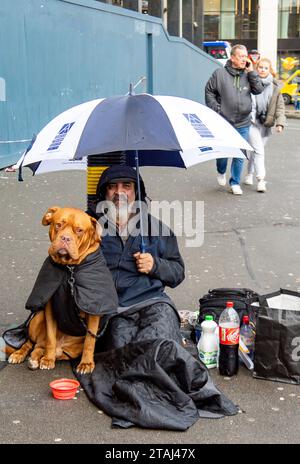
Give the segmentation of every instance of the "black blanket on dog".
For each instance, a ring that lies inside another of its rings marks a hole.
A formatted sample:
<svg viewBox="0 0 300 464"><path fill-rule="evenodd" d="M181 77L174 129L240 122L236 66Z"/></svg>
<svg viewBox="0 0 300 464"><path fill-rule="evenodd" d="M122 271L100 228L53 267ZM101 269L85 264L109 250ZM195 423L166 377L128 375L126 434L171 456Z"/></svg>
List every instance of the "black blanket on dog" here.
<svg viewBox="0 0 300 464"><path fill-rule="evenodd" d="M39 273L31 293L26 303L25 307L33 312L41 310L51 298L53 312L59 328L63 332L69 335L82 336L86 334L86 329L79 317L80 310L86 313L94 315L113 315L117 313L118 298L110 271L107 267L103 254L100 248L87 256L79 265L73 266L61 265L56 263L49 257L45 260Z"/></svg>
<svg viewBox="0 0 300 464"><path fill-rule="evenodd" d="M182 346L178 313L168 304L161 302L137 310L131 309L111 318L108 322L103 336L97 342L95 358L95 368L92 374L81 375L76 372L77 361L72 363L74 373L80 382L89 399L112 418L112 425L126 428L132 426L156 429L164 429L184 431L197 421L200 417L219 418L225 415L235 415L239 409L215 387L204 364Z"/></svg>
<svg viewBox="0 0 300 464"><path fill-rule="evenodd" d="M117 314L118 299L111 273L107 266L100 248L83 259L81 264L74 266L61 265L56 263L48 256L43 263L25 307L31 311L27 320L17 327L9 328L2 335L6 344L18 350L27 340L29 323L37 311L43 310L47 302L51 299L53 312L60 330L66 334L76 336L84 336L86 332L86 326L79 315L80 311L90 314L108 317Z"/></svg>

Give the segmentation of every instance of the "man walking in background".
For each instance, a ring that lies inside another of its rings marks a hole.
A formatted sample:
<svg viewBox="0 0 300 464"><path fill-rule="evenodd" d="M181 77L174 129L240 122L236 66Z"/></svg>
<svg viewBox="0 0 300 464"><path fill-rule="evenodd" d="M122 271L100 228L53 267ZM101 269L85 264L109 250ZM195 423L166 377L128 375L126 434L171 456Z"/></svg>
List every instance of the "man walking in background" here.
<svg viewBox="0 0 300 464"><path fill-rule="evenodd" d="M243 138L248 139L252 106L251 93L255 95L260 94L264 88L263 84L257 73L253 68L253 63L249 60L246 47L242 45L235 45L231 50L231 57L227 62L225 66L214 71L205 88L205 97L206 105L221 115L233 125ZM244 160L239 158L233 158L231 165L231 175L229 182L231 192L236 195L240 195L243 193L240 185L241 174ZM226 158L217 159L217 180L219 185L226 186L226 171L228 159Z"/></svg>

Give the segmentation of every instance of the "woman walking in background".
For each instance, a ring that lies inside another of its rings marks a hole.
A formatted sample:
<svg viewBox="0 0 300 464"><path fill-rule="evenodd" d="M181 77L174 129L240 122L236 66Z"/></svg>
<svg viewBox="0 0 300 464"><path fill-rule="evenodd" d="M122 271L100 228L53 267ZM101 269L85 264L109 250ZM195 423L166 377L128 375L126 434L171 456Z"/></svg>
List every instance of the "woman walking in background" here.
<svg viewBox="0 0 300 464"><path fill-rule="evenodd" d="M275 129L278 133L282 132L286 122L285 113L285 107L279 84L274 78L275 74L271 62L268 58L262 58L257 64L256 69L264 84L264 89L262 93L258 95L252 95L252 111L251 124L249 132L249 142L252 146L254 151L248 152L249 160L248 158L247 174L243 182L248 185L253 185L253 176L255 172L257 180L257 192L266 192L265 169L265 145L272 132L271 128L275 126Z"/></svg>

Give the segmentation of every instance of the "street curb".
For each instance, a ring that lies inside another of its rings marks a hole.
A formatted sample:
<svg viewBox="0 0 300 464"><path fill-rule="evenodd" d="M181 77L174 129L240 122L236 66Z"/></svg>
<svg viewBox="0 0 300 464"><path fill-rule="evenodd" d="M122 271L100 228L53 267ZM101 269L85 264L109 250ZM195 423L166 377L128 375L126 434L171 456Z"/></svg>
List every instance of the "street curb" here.
<svg viewBox="0 0 300 464"><path fill-rule="evenodd" d="M300 110L299 112L295 113L297 112L285 112L286 117L290 119L300 119Z"/></svg>

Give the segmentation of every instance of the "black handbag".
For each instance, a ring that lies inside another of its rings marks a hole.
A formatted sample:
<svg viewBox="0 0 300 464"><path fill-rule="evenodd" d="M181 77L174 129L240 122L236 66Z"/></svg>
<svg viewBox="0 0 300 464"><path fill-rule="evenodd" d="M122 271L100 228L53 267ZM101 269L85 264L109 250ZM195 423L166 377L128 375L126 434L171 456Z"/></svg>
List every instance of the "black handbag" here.
<svg viewBox="0 0 300 464"><path fill-rule="evenodd" d="M215 289L209 290L209 292L199 299L199 314L198 323L201 324L204 320L206 315L213 315L215 322L218 323L220 315L225 308L227 301L232 301L235 309L237 312L241 322L244 315L249 316L250 322L255 325L257 308L251 306L252 303L258 301L259 294L249 288L217 288Z"/></svg>

